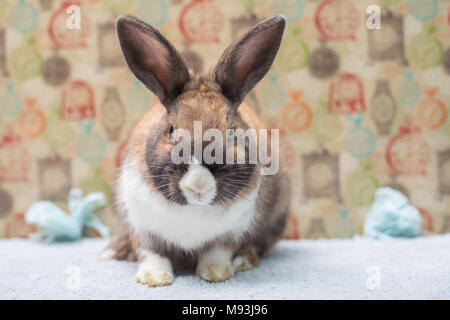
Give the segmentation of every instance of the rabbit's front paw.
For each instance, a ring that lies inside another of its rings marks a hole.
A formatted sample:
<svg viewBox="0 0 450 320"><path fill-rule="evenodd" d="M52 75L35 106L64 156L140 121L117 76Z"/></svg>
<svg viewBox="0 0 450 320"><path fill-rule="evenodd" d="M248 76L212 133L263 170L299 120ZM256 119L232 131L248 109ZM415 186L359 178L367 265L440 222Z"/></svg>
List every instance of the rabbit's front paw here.
<svg viewBox="0 0 450 320"><path fill-rule="evenodd" d="M158 270L150 269L145 268L145 266L140 266L136 275L136 281L147 285L152 287L169 285L173 283L174 277L171 272Z"/></svg>
<svg viewBox="0 0 450 320"><path fill-rule="evenodd" d="M234 275L234 268L231 262L232 251L222 248L212 248L204 253L200 258L197 267L197 274L203 279L207 281L214 282L218 282L226 280L230 278Z"/></svg>
<svg viewBox="0 0 450 320"><path fill-rule="evenodd" d="M216 265L209 265L205 266L200 270L198 270L198 275L203 279L210 282L219 282L227 280L231 278L234 274L234 269L232 265L230 264L226 265L222 265L218 264Z"/></svg>
<svg viewBox="0 0 450 320"><path fill-rule="evenodd" d="M138 266L138 270L136 274L136 281L147 285L152 287L169 285L173 283L174 279L171 262L166 258L147 250L140 250L139 255L142 261Z"/></svg>

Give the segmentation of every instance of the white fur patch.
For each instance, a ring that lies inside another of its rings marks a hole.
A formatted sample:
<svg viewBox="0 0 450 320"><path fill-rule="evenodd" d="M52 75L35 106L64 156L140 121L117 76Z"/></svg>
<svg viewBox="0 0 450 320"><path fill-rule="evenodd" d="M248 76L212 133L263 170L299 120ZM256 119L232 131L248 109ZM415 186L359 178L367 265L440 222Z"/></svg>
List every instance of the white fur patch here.
<svg viewBox="0 0 450 320"><path fill-rule="evenodd" d="M207 251L200 256L197 267L200 269L210 265L215 265L219 264L222 265L226 265L231 264L231 260L233 253L233 252L227 249L222 248L218 247L216 247Z"/></svg>
<svg viewBox="0 0 450 320"><path fill-rule="evenodd" d="M172 267L171 262L166 258L160 256L150 251L145 250L141 250L139 253L144 260L138 265L138 270L136 274L136 281L146 284L150 286L159 286L168 285L173 283L174 279Z"/></svg>
<svg viewBox="0 0 450 320"><path fill-rule="evenodd" d="M127 212L128 221L138 235L144 235L148 232L152 232L167 241L188 250L197 248L216 237L231 232L234 237L238 238L249 229L256 212L256 202L259 190L259 182L254 190L244 199L240 199L228 208L215 205L180 205L168 202L164 196L154 190L144 182L136 165L126 161L122 167L119 183L119 199L123 204Z"/></svg>
<svg viewBox="0 0 450 320"><path fill-rule="evenodd" d="M231 259L234 252L223 248L216 247L209 250L200 256L196 270L196 272L199 276L205 280L214 282L223 281L230 278L234 275L234 270Z"/></svg>

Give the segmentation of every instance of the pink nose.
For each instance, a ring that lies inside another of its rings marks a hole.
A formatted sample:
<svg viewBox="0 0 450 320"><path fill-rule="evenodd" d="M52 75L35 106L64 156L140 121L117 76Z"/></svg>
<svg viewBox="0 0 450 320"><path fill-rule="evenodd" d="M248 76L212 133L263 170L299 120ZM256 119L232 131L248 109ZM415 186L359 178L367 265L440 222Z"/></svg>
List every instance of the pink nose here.
<svg viewBox="0 0 450 320"><path fill-rule="evenodd" d="M205 184L201 182L196 182L190 186L189 187L194 191L198 193L201 193L205 188Z"/></svg>
<svg viewBox="0 0 450 320"><path fill-rule="evenodd" d="M187 189L193 193L196 193L199 197L201 194L201 193L205 191L205 184L201 182L196 182L190 185L187 185L186 188Z"/></svg>

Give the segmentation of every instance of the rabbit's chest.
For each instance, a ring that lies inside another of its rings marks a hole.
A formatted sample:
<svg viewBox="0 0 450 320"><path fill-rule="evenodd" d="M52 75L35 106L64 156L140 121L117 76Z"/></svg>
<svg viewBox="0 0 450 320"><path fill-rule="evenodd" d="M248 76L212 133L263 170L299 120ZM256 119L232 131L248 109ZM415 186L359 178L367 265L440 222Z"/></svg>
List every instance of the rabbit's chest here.
<svg viewBox="0 0 450 320"><path fill-rule="evenodd" d="M169 204L164 197L145 183L137 169L126 164L122 170L119 182L119 200L126 209L128 222L138 235L150 232L169 242L188 250L200 247L206 242L226 234L231 235L237 239L242 236L245 231L249 230L256 214L256 205L258 194L258 188L251 192L245 200L238 200L233 205L226 209L220 206L182 205Z"/></svg>

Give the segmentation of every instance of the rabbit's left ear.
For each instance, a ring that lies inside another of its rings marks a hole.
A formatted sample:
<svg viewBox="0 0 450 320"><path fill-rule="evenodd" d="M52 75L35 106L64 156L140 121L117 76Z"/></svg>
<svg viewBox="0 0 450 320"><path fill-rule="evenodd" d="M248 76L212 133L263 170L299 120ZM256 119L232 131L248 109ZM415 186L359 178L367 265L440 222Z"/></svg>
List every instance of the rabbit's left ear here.
<svg viewBox="0 0 450 320"><path fill-rule="evenodd" d="M229 100L234 109L238 107L244 99L246 95L262 78L267 72L271 66L279 48L285 27L286 21L285 16L278 14L273 17L263 21L257 25L240 39L239 41L226 49L215 68L213 73L215 81L219 84L222 90L222 94Z"/></svg>
<svg viewBox="0 0 450 320"><path fill-rule="evenodd" d="M149 25L132 16L124 15L118 18L116 22L116 26L120 44L127 63L131 70L138 79L158 97L161 102L169 111L172 103L183 90L185 84L189 81L190 77L188 70L180 55L170 42L155 29Z"/></svg>

